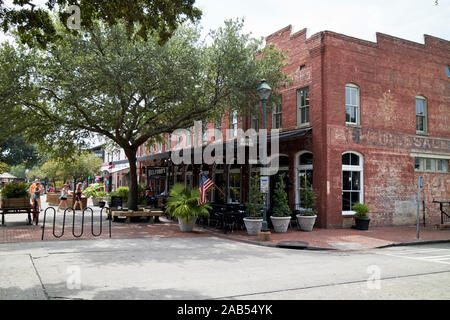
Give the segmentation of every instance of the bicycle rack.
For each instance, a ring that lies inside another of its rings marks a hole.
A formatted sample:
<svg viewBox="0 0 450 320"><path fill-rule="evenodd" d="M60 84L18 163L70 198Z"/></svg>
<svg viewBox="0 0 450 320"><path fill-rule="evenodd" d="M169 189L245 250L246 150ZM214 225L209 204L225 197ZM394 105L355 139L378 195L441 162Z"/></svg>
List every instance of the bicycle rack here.
<svg viewBox="0 0 450 320"><path fill-rule="evenodd" d="M101 237L103 230L103 225L102 221L103 213L104 209L108 210L108 208L102 208L100 212L100 220L99 233L94 233L94 212L92 208L86 208L82 211L81 224L81 233L76 235L75 230L75 210L72 208L68 208L64 210L62 229L60 235L56 234L56 211L54 207L50 207L45 210L44 215L42 230L42 235L41 240L44 240L45 228L47 212L52 209L53 213L53 225L52 232L54 237L58 239L63 237L65 230L66 215L68 211L71 211L73 215L72 231L72 235L76 238L81 238L84 233L84 220L86 211L91 211L91 232L93 237ZM112 219L109 219L109 236L111 239L112 224L111 226Z"/></svg>

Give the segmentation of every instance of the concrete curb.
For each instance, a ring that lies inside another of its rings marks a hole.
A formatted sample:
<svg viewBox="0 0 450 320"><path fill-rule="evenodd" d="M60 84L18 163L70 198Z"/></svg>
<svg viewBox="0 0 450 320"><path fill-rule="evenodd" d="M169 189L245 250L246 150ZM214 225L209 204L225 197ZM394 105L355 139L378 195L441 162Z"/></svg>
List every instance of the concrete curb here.
<svg viewBox="0 0 450 320"><path fill-rule="evenodd" d="M440 240L421 240L412 242L394 243L387 245L377 247L374 249L379 249L395 247L410 246L422 245L429 244L435 244L446 243L450 243L450 239L444 239Z"/></svg>
<svg viewBox="0 0 450 320"><path fill-rule="evenodd" d="M334 248L316 247L307 245L306 247L304 246L299 246L298 248L294 247L288 248L284 247L280 247L279 244L275 243L265 243L260 241L243 239L231 236L227 234L215 232L211 230L206 229L202 227L199 228L201 228L203 232L216 236L220 238L224 238L230 240L241 242L249 244L267 247L284 249L291 250L300 250L323 251L337 251L339 250Z"/></svg>

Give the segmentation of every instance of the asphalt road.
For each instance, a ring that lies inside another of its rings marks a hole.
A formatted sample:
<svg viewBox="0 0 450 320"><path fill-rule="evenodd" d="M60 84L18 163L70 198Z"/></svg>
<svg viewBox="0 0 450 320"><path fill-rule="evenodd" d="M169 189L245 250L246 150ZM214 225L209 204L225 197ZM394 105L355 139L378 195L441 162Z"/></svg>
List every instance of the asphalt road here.
<svg viewBox="0 0 450 320"><path fill-rule="evenodd" d="M258 300L294 299L311 300L326 299L450 299L450 244L430 245L382 249L360 252L298 251L258 246L212 238L165 238L124 240L60 241L33 243L17 243L0 245L0 299L136 299L169 300L233 299Z"/></svg>

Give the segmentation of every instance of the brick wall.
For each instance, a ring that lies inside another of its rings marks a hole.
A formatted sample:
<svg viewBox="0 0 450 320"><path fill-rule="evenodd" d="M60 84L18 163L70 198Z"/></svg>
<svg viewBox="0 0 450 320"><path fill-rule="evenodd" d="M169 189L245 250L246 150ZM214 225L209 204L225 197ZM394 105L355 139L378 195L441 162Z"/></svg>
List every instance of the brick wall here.
<svg viewBox="0 0 450 320"><path fill-rule="evenodd" d="M327 31L318 33L306 39L306 29L292 34L291 25L269 36L267 40L283 50L288 50L289 64L284 71L292 77L294 82L292 86L281 91L283 102L283 130L297 129L296 90L309 85L311 98L310 121L313 131L311 150L314 155L314 187L318 197L319 227L342 227L344 223L342 212L342 152L357 151L364 156L364 200L370 207L374 225L402 225L415 223L416 213L417 177L422 174L426 179L424 194L429 222L439 222L438 205L431 203L435 199L450 200L450 174L420 173L414 171L414 159L412 152L450 155L450 81L444 69L450 62L450 42L425 35L425 45L377 33L377 42L370 42ZM360 87L361 126L351 127L345 125L345 86L349 82ZM428 99L428 136L416 136L415 98L418 94ZM292 147L292 153L302 150ZM304 70L299 70L300 65L305 65Z"/></svg>

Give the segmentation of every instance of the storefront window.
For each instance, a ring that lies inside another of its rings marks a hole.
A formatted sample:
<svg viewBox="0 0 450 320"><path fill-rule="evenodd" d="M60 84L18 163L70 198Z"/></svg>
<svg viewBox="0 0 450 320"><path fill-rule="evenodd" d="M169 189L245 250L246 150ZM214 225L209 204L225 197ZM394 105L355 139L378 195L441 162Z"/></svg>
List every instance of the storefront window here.
<svg viewBox="0 0 450 320"><path fill-rule="evenodd" d="M240 203L241 201L241 176L240 171L238 171L232 170L230 173L229 188L230 186L229 191L230 201L233 203Z"/></svg>
<svg viewBox="0 0 450 320"><path fill-rule="evenodd" d="M296 178L296 210L303 208L301 202L301 194L305 188L313 186L313 154L309 152L302 152L297 155Z"/></svg>
<svg viewBox="0 0 450 320"><path fill-rule="evenodd" d="M358 203L363 203L363 159L361 155L351 152L343 154L342 159L343 176L342 189L342 210L344 215L349 214L355 214L352 210L353 206Z"/></svg>

